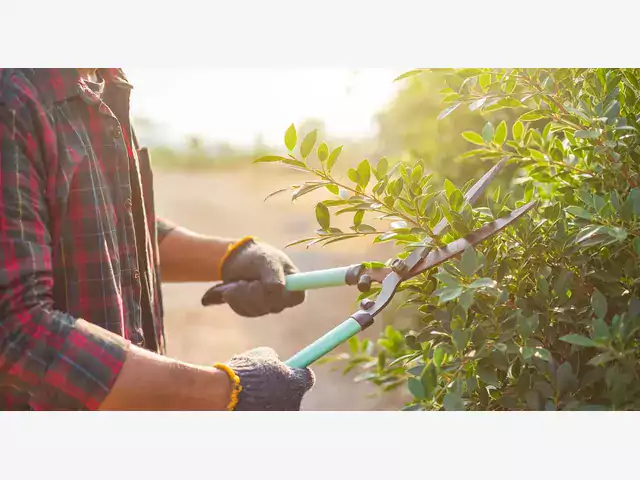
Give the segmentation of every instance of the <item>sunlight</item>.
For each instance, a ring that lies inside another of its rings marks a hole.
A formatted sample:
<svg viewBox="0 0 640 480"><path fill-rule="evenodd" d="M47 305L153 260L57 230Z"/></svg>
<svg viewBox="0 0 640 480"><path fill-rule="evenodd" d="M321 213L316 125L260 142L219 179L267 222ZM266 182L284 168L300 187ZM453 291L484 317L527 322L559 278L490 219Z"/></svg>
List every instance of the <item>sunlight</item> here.
<svg viewBox="0 0 640 480"><path fill-rule="evenodd" d="M133 84L132 110L134 117L151 119L159 125L163 143L182 144L186 135L199 135L209 142L226 142L236 145L251 145L258 136L267 144L281 144L284 130L293 122L298 123L311 118L323 121L328 135L355 138L375 135L374 115L391 100L398 87L392 80L402 71L376 68L357 70L342 68L290 68L258 69L252 68L210 69L127 69L126 73Z"/></svg>

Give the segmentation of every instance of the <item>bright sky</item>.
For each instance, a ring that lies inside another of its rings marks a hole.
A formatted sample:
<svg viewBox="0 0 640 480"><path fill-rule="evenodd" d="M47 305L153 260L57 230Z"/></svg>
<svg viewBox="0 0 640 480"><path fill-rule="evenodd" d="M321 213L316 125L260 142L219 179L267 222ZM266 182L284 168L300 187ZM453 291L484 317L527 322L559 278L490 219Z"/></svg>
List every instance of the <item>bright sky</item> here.
<svg viewBox="0 0 640 480"><path fill-rule="evenodd" d="M250 145L259 134L266 143L280 145L285 131L292 122L298 124L307 118L317 118L324 121L328 135L359 137L376 133L373 117L393 96L399 85L392 80L403 71L395 69L368 69L356 70L340 68L291 68L255 69L251 68L223 69L130 69L125 71L133 85L132 115L147 117L163 126L169 141L181 142L186 134L199 134L208 140Z"/></svg>

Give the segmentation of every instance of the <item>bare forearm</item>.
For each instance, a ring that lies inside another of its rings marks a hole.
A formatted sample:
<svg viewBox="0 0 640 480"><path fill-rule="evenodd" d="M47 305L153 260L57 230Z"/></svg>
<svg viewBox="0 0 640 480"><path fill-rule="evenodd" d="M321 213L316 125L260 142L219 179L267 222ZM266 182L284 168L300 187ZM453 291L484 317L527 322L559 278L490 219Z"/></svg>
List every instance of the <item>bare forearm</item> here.
<svg viewBox="0 0 640 480"><path fill-rule="evenodd" d="M212 282L220 280L220 265L227 249L235 240L207 236L198 234L181 227L177 227L167 234L160 244L160 264L163 282Z"/></svg>
<svg viewBox="0 0 640 480"><path fill-rule="evenodd" d="M98 410L154 411L163 410L175 411L180 410L225 410L231 397L232 386L229 378L225 372L212 367L203 367L185 363L153 353L131 345L124 365L112 389Z"/></svg>

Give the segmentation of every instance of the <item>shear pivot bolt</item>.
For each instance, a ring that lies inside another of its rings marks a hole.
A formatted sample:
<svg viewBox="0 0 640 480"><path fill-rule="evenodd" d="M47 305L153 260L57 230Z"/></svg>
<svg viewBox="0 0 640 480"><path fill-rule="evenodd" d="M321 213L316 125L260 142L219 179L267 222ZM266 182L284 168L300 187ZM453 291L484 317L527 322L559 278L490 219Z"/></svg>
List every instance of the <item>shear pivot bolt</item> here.
<svg viewBox="0 0 640 480"><path fill-rule="evenodd" d="M370 299L365 299L361 301L361 307L363 310L367 310L373 307L375 303L376 302Z"/></svg>
<svg viewBox="0 0 640 480"><path fill-rule="evenodd" d="M396 259L391 263L391 267L393 271L399 274L401 274L405 272L407 268L407 266L405 262L400 259Z"/></svg>

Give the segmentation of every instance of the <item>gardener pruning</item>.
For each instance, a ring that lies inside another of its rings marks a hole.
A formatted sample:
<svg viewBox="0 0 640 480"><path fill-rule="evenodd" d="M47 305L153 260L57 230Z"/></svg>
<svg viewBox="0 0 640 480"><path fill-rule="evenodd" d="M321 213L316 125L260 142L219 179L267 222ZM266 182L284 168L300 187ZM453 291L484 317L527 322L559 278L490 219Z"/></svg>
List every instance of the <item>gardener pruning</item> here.
<svg viewBox="0 0 640 480"><path fill-rule="evenodd" d="M236 356L224 364L197 366L166 357L160 271L164 282L234 282L224 293L224 301L240 316L255 317L278 312L304 302L304 292L286 291L283 277L298 270L283 252L250 238L235 240L209 237L191 232L156 216L151 168L147 150L139 147L130 121L129 102L132 87L120 69L3 69L0 78L0 410L298 410L304 395L315 383L312 371L287 367L270 348L261 348Z"/></svg>

